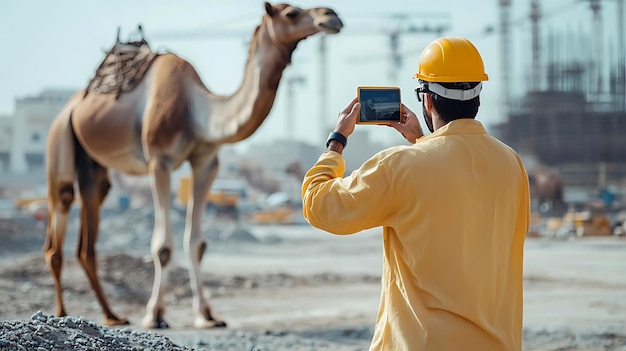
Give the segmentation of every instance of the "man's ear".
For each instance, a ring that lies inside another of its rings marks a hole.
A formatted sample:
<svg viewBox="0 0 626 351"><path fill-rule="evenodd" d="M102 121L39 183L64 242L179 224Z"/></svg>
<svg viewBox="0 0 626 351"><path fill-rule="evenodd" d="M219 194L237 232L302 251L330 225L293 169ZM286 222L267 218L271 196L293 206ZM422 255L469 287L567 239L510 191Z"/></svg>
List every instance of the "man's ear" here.
<svg viewBox="0 0 626 351"><path fill-rule="evenodd" d="M267 14L272 18L275 13L275 12L272 5L268 2L265 2L265 9Z"/></svg>
<svg viewBox="0 0 626 351"><path fill-rule="evenodd" d="M430 94L429 93L425 93L423 96L424 106L426 109L427 110L431 110L433 107L432 99Z"/></svg>

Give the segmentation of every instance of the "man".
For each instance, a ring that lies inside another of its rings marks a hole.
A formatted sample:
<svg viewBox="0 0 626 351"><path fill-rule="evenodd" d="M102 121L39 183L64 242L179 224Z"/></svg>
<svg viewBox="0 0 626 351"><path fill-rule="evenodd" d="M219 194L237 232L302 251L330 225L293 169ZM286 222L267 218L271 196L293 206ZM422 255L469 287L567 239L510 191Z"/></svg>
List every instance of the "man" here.
<svg viewBox="0 0 626 351"><path fill-rule="evenodd" d="M526 172L517 154L510 148L486 132L481 123L474 119L478 111L482 82L488 80L480 54L471 42L462 38L440 38L428 45L421 54L416 76L421 85L415 90L422 105L424 120L432 134L424 137L416 115L403 104L403 120L393 125L412 145L393 147L379 152L348 176L344 177L345 162L341 154L354 127L360 106L354 99L341 114L327 144L328 150L306 174L302 187L304 216L311 225L335 234L350 234L382 225L384 251L381 300L374 334L370 350L482 350L521 350L522 320L523 246L529 223L529 190Z"/></svg>

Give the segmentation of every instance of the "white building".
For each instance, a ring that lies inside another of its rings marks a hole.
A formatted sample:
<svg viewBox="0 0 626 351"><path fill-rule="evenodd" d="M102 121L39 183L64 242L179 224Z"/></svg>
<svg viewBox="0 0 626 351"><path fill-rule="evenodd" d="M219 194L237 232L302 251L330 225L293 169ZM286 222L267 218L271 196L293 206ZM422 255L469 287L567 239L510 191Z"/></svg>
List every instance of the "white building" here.
<svg viewBox="0 0 626 351"><path fill-rule="evenodd" d="M15 99L15 109L13 115L8 118L0 118L0 134L2 138L0 142L0 158L2 165L1 170L16 174L21 174L37 172L43 172L45 165L45 156L48 130L54 118L75 92L75 90L59 89L46 89L37 95Z"/></svg>

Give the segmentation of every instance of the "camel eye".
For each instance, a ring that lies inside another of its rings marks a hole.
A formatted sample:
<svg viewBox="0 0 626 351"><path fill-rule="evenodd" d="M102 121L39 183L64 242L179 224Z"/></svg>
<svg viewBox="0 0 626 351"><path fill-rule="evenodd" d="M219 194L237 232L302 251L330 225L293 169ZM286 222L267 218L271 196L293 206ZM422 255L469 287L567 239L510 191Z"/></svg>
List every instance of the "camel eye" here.
<svg viewBox="0 0 626 351"><path fill-rule="evenodd" d="M294 9L290 11L284 15L290 19L294 19L298 17L299 13L299 11L295 9Z"/></svg>

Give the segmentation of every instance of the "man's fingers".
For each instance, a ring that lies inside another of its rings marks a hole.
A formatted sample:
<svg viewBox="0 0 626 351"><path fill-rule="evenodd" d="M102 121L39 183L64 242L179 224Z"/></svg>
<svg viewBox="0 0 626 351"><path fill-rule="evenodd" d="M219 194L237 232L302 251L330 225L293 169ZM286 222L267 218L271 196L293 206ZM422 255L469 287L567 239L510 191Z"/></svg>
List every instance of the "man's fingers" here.
<svg viewBox="0 0 626 351"><path fill-rule="evenodd" d="M351 113L352 109L353 111L354 106L357 102L358 98L356 96L342 112L342 114L346 115L350 113Z"/></svg>
<svg viewBox="0 0 626 351"><path fill-rule="evenodd" d="M358 111L360 107L360 103L357 102L353 104L352 107L351 112L350 110L350 115L354 115L354 114L358 113Z"/></svg>

